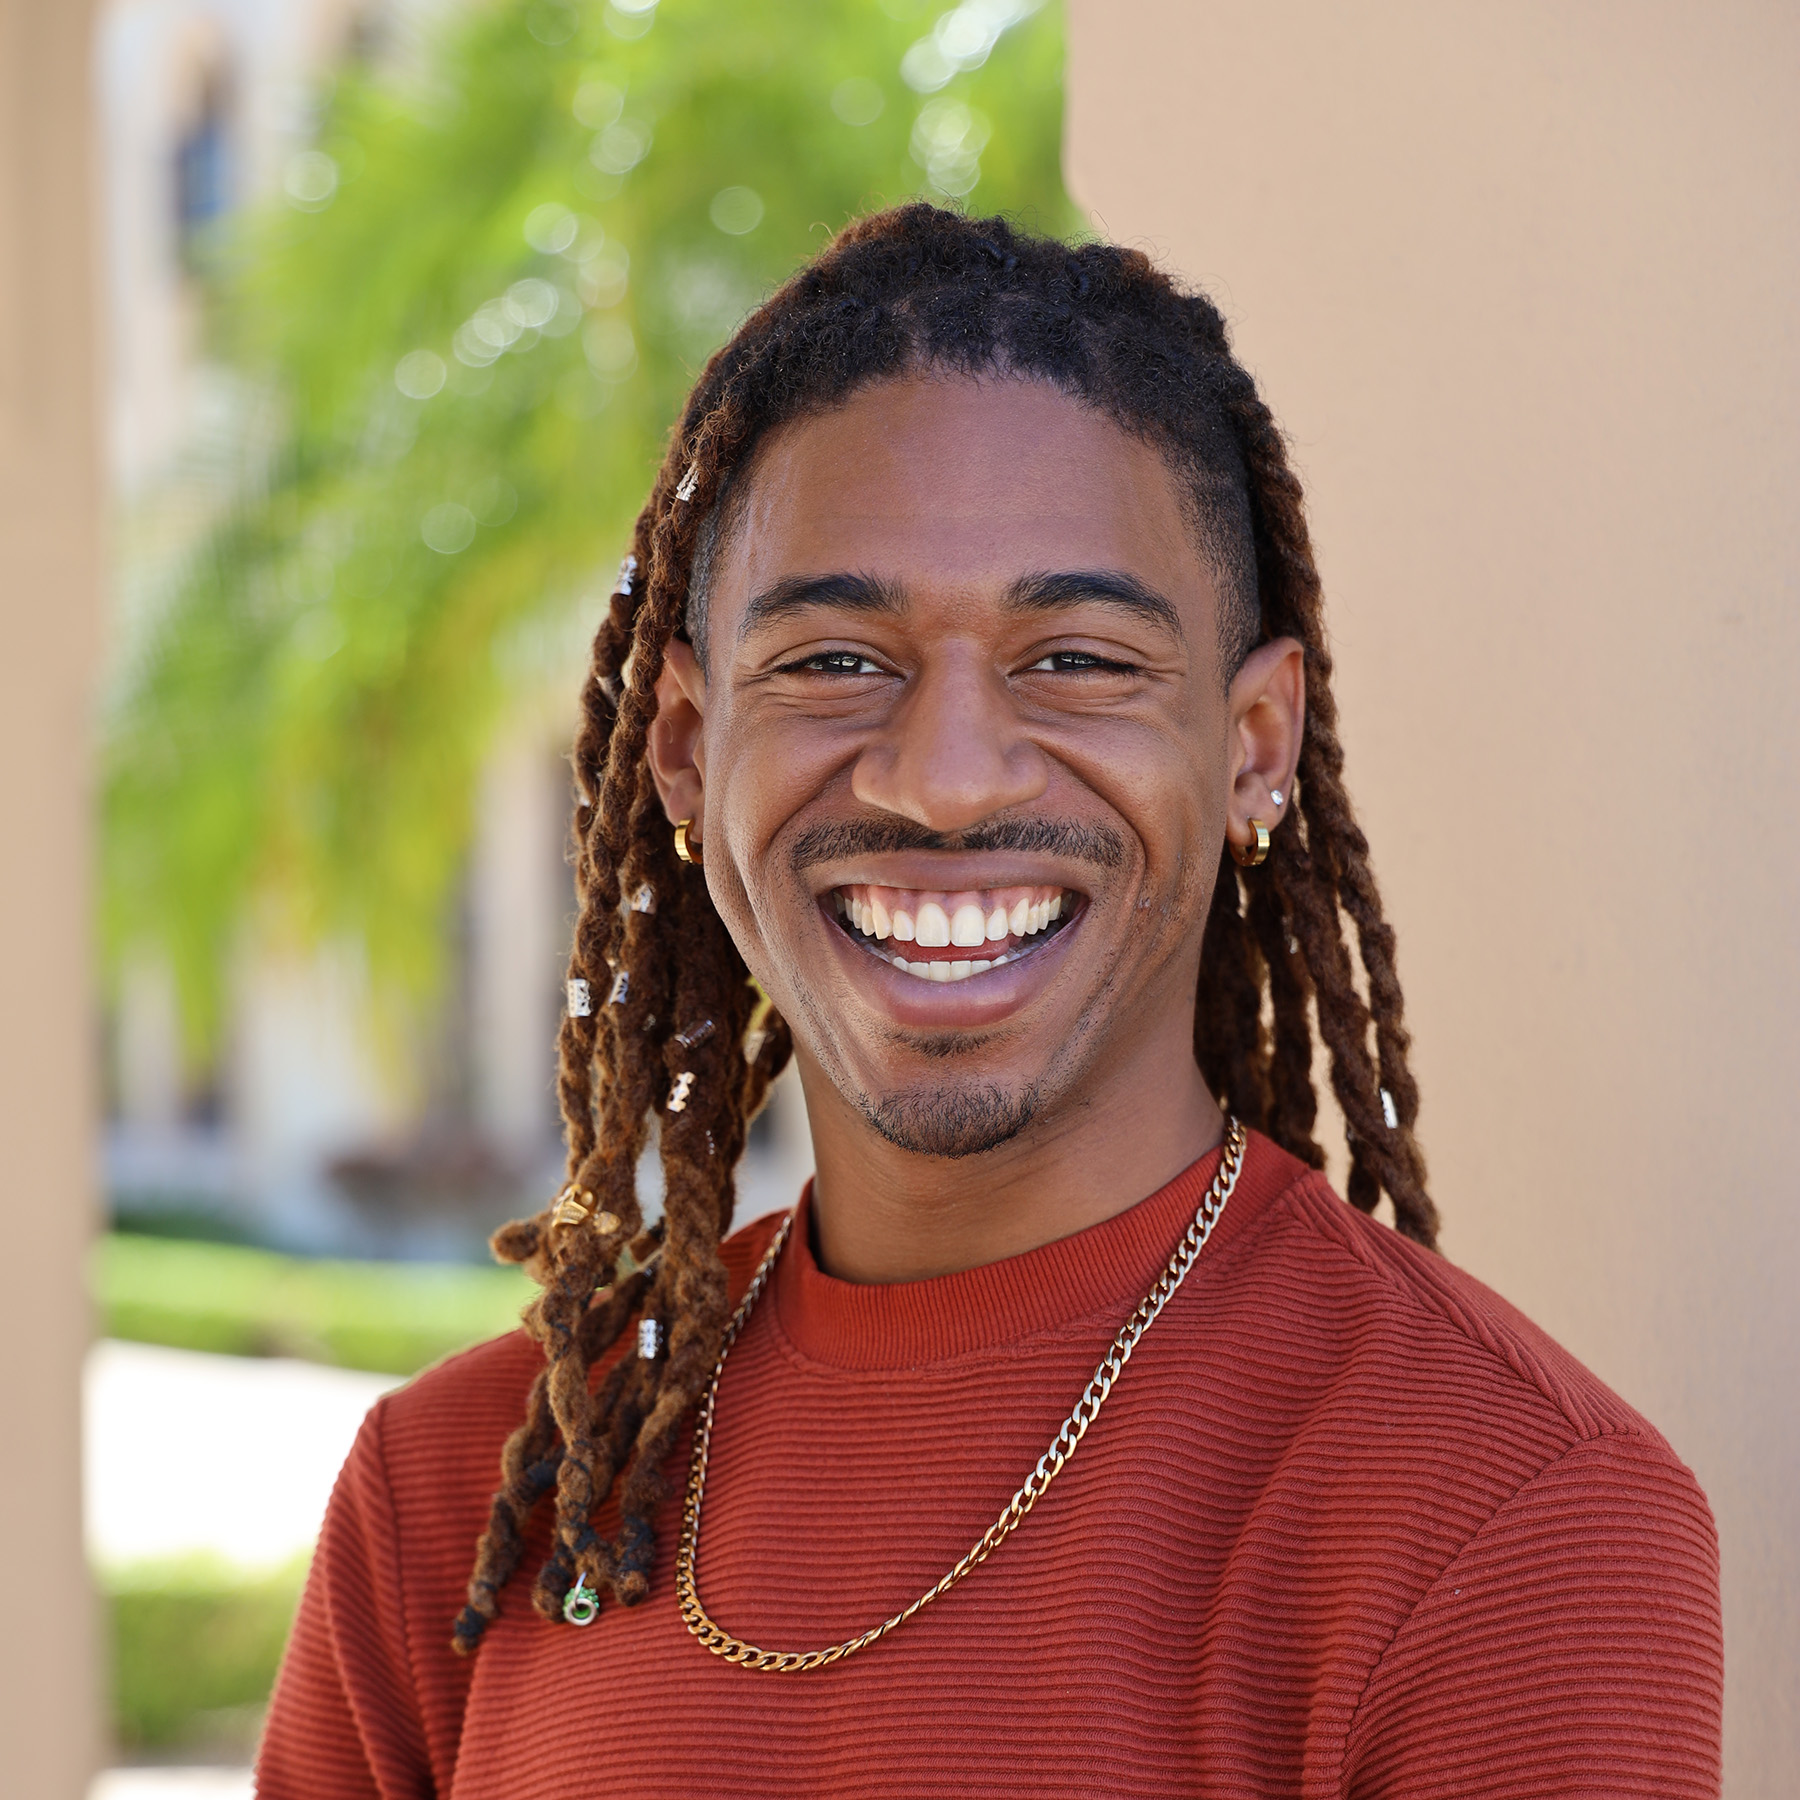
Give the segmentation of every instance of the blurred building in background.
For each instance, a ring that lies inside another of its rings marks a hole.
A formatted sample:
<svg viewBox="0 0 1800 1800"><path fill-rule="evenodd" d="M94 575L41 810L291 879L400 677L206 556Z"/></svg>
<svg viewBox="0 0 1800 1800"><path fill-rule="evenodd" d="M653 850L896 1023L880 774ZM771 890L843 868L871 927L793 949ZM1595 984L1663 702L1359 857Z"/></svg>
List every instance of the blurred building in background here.
<svg viewBox="0 0 1800 1800"><path fill-rule="evenodd" d="M297 953L253 946L235 961L222 1045L198 1077L184 1056L175 984L165 964L142 955L122 974L109 1015L104 1179L113 1216L151 1229L213 1231L313 1253L474 1256L499 1220L542 1203L560 1169L555 1039L574 895L565 856L570 788L566 754L582 667L574 661L500 729L479 783L473 841L457 900L445 999L427 1028L398 1043L376 1032L362 957L352 942ZM142 632L175 564L213 521L232 480L247 398L233 372L208 355L206 274L244 208L306 193L321 98L343 57L398 63L415 56L445 0L113 0L101 10L97 49L104 187L109 462L121 556L115 574L121 632ZM756 1130L745 1169L742 1217L790 1202L811 1167L802 1103L789 1077Z"/></svg>

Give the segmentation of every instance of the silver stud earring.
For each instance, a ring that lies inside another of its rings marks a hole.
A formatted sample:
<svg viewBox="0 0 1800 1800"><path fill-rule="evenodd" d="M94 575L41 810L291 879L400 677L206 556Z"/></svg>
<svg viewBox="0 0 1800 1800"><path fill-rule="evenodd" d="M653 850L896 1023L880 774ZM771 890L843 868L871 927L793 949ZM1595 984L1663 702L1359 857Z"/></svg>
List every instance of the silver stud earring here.
<svg viewBox="0 0 1800 1800"><path fill-rule="evenodd" d="M1271 789L1271 800L1277 806L1284 804L1284 796L1280 789Z"/></svg>
<svg viewBox="0 0 1800 1800"><path fill-rule="evenodd" d="M566 982L567 1010L569 1017L582 1018L591 1016L592 1008L590 983L585 979L571 978Z"/></svg>

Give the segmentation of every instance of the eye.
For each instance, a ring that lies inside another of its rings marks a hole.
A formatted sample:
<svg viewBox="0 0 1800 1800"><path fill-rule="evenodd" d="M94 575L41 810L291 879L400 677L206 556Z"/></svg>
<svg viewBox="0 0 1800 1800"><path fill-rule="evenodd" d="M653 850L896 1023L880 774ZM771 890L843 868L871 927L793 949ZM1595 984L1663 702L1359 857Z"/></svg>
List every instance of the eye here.
<svg viewBox="0 0 1800 1800"><path fill-rule="evenodd" d="M856 652L847 650L833 650L811 656L786 666L784 672L802 671L855 676L883 673L880 666L871 659Z"/></svg>
<svg viewBox="0 0 1800 1800"><path fill-rule="evenodd" d="M1073 673L1130 673L1132 665L1116 660L1104 658L1090 652L1071 649L1052 651L1026 667L1028 672Z"/></svg>

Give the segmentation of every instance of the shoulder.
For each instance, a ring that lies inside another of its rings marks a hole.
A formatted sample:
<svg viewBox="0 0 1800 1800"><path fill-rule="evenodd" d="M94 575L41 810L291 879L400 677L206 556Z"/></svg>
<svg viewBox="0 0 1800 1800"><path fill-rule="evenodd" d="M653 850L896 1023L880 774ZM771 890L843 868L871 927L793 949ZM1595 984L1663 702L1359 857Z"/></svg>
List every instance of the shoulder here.
<svg viewBox="0 0 1800 1800"><path fill-rule="evenodd" d="M1637 1756L1643 1720L1657 1713L1679 1723L1680 1755L1666 1768L1657 1759L1635 1792L1701 1793L1717 1746L1718 1568L1714 1526L1699 1484L1656 1429L1546 1333L1480 1281L1346 1205L1322 1177L1258 1140L1267 1198L1221 1268L1212 1324L1227 1326L1255 1380L1244 1434L1268 1439L1266 1500L1247 1532L1265 1617L1311 1568L1339 1597L1352 1590L1371 1629L1348 1741L1349 1764L1381 1792L1482 1792L1495 1757L1523 1757L1520 1793L1548 1791L1586 1756Z"/></svg>
<svg viewBox="0 0 1800 1800"><path fill-rule="evenodd" d="M1396 1535L1386 1548L1425 1586L1498 1520L1512 1553L1538 1533L1544 1555L1564 1541L1563 1508L1586 1508L1614 1529L1637 1529L1646 1545L1662 1537L1701 1570L1713 1554L1710 1517L1699 1485L1656 1428L1537 1325L1474 1277L1345 1204L1324 1178L1259 1140L1268 1197L1220 1273L1217 1321L1258 1370L1257 1413L1290 1448L1283 1470L1291 1488L1347 1533L1353 1527L1333 1510L1343 1504L1364 1515L1357 1540L1374 1553L1386 1530L1365 1515L1394 1513Z"/></svg>
<svg viewBox="0 0 1800 1800"><path fill-rule="evenodd" d="M1658 1452L1673 1456L1655 1428L1535 1323L1475 1277L1346 1204L1323 1177L1269 1146L1264 1148L1289 1166L1291 1177L1270 1209L1261 1246L1325 1299L1327 1315L1349 1310L1365 1347L1402 1346L1414 1362L1414 1394L1437 1387L1444 1403L1454 1403L1460 1383L1475 1382L1490 1402L1501 1396L1542 1425L1561 1451L1576 1443L1617 1435L1638 1439Z"/></svg>

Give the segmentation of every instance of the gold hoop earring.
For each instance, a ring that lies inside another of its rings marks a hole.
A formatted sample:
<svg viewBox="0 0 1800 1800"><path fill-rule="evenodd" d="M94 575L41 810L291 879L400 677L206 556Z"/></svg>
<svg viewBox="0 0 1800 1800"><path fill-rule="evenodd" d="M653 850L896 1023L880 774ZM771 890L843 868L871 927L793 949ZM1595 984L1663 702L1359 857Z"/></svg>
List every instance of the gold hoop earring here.
<svg viewBox="0 0 1800 1800"><path fill-rule="evenodd" d="M1251 868L1261 865L1266 859L1269 853L1271 841L1269 829L1261 820L1252 819L1247 821L1255 839L1253 846L1240 846L1234 842L1230 845L1232 856L1240 867Z"/></svg>
<svg viewBox="0 0 1800 1800"><path fill-rule="evenodd" d="M690 838L690 828L694 821L690 818L677 824L674 829L674 846L677 856L683 863L696 867L702 866L703 860L701 846Z"/></svg>

